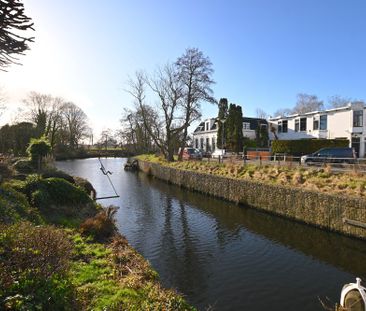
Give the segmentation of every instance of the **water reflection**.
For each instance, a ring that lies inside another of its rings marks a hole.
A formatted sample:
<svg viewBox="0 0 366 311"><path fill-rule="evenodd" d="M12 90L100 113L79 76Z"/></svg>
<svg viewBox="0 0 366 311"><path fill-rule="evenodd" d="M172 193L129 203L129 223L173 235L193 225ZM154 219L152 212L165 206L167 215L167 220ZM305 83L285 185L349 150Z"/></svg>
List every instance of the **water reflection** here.
<svg viewBox="0 0 366 311"><path fill-rule="evenodd" d="M218 310L262 310L270 308L272 310L323 310L318 301L318 296L323 297L327 296L337 302L341 286L346 282L352 281L355 275L365 277L364 263L366 258L366 243L323 231L219 200L173 186L142 174L123 172L123 159L106 159L104 165L114 172L112 179L121 195L121 199L107 200L105 204L113 203L121 206L117 215L119 229L128 239L131 244L148 259L159 273L164 286L173 287L184 293L189 301L202 310L211 304ZM89 178L99 193L106 190L106 183L92 172L94 164L93 159L59 163L60 167L75 174Z"/></svg>

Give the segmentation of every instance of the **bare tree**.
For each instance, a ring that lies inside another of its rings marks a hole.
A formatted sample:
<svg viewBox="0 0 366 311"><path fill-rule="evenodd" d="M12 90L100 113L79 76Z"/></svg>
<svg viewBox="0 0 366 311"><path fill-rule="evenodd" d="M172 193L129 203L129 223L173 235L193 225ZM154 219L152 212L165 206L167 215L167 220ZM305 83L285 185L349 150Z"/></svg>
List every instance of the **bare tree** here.
<svg viewBox="0 0 366 311"><path fill-rule="evenodd" d="M283 116L281 117L286 116L287 116L291 114L292 112L292 110L288 108L281 108L283 109L279 109L274 112L273 116L276 117Z"/></svg>
<svg viewBox="0 0 366 311"><path fill-rule="evenodd" d="M335 95L328 98L328 106L330 109L334 108L338 108L346 106L348 106L346 105L352 101L352 99L348 97L344 97L337 95Z"/></svg>
<svg viewBox="0 0 366 311"><path fill-rule="evenodd" d="M110 128L106 128L108 129L105 129L101 132L99 142L98 140L98 145L103 146L104 146L105 149L108 149L109 146L115 146L117 143L114 137L112 130Z"/></svg>
<svg viewBox="0 0 366 311"><path fill-rule="evenodd" d="M30 92L27 97L24 101L28 109L28 119L35 124L38 132L38 136L45 134L46 129L47 125L49 110L53 99L51 95L38 93L39 92Z"/></svg>
<svg viewBox="0 0 366 311"><path fill-rule="evenodd" d="M182 85L181 91L183 97L181 101L183 111L184 119L182 126L183 130L181 140L181 151L179 155L179 159L182 159L183 149L186 144L188 136L188 128L191 124L193 122L200 119L201 115L201 109L200 105L203 101L212 103L216 103L216 101L213 97L213 92L211 87L214 82L212 78L213 71L212 64L209 58L204 56L202 52L196 48L188 48L182 56L178 58L175 64L178 79L177 83Z"/></svg>
<svg viewBox="0 0 366 311"><path fill-rule="evenodd" d="M178 132L182 130L181 124L183 119L182 114L179 115L180 102L182 98L181 84L178 83L177 76L172 65L168 64L162 68L158 69L153 77L147 78L145 74L137 71L135 80L131 79L128 81L129 87L127 92L132 95L139 110L143 121L144 128L167 160L172 161L174 153L174 143L178 135ZM145 103L145 95L147 86L156 94L158 101L156 108L151 107Z"/></svg>
<svg viewBox="0 0 366 311"><path fill-rule="evenodd" d="M256 114L257 118L266 119L268 118L268 114L263 110L261 108L257 108L256 110Z"/></svg>
<svg viewBox="0 0 366 311"><path fill-rule="evenodd" d="M135 111L125 110L125 115L121 122L125 124L124 128L130 130L127 136L128 142L133 144L136 146L139 144L136 132L140 129L143 130L145 138L149 137L149 140L152 139L157 147L161 150L163 150L162 144L163 140L161 115L159 116L158 110L146 104L146 91L148 84L148 79L143 71L139 71L135 73L135 79L129 78L128 83L128 89L125 90L134 98Z"/></svg>
<svg viewBox="0 0 366 311"><path fill-rule="evenodd" d="M36 92L30 92L24 102L27 107L28 111L26 114L28 120L32 122L36 125L37 132L39 136L45 135L49 139L52 149L53 149L56 143L57 136L60 129L62 125L62 107L65 101L59 97L54 97L48 94L43 94Z"/></svg>
<svg viewBox="0 0 366 311"><path fill-rule="evenodd" d="M28 43L33 42L34 38L21 36L19 32L30 30L28 29L34 30L32 21L31 23L31 18L27 17L24 12L24 5L18 0L0 0L0 70L5 71L6 67L13 63L17 63L17 55L22 55L24 51L29 49Z"/></svg>
<svg viewBox="0 0 366 311"><path fill-rule="evenodd" d="M303 93L299 93L297 96L297 101L295 106L292 111L293 114L301 114L313 111L317 111L325 109L324 108L324 106L323 101L319 100L317 96L315 95L311 95Z"/></svg>
<svg viewBox="0 0 366 311"><path fill-rule="evenodd" d="M71 102L66 102L62 106L63 129L67 136L67 142L72 149L77 148L79 144L81 139L85 137L89 133L89 128L87 122L87 117L83 110Z"/></svg>
<svg viewBox="0 0 366 311"><path fill-rule="evenodd" d="M181 83L180 78L177 74L174 65L168 64L162 68L158 69L154 77L147 80L147 83L151 89L157 96L159 99L158 109L162 109L162 121L156 120L159 122L156 125L159 135L162 131L163 134L158 137L153 134L153 139L168 161L174 161L174 148L178 138L184 128L184 115L180 109L182 105L183 97L182 83ZM142 109L144 121L147 117L146 110Z"/></svg>
<svg viewBox="0 0 366 311"><path fill-rule="evenodd" d="M129 109L125 109L121 122L122 127L123 131L118 135L123 139L125 144L133 148L134 153L149 152L153 150L153 146L152 139L146 127L145 127L141 109L137 106L135 112ZM143 108L146 113L147 118L146 122L153 131L152 118L155 113L151 108L152 107L143 106Z"/></svg>

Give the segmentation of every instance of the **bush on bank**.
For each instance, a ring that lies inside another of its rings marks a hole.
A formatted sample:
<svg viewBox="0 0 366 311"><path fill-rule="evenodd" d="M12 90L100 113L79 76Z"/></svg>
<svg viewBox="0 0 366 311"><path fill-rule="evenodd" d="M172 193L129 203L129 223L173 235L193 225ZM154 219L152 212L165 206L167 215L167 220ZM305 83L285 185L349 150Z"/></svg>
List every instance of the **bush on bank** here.
<svg viewBox="0 0 366 311"><path fill-rule="evenodd" d="M35 223L41 223L42 221L41 217L37 209L31 207L28 202L27 198L24 194L20 193L8 185L0 185L0 223L9 224L17 222L22 220L26 220L31 221Z"/></svg>
<svg viewBox="0 0 366 311"><path fill-rule="evenodd" d="M12 181L7 183L12 187L26 196L30 205L36 208L47 221L53 223L62 223L66 224L68 219L75 223L79 223L86 217L92 216L96 213L97 209L96 205L84 190L79 187L73 185L64 179L51 177L52 178L43 178L39 175L34 174L27 177L25 181Z"/></svg>
<svg viewBox="0 0 366 311"><path fill-rule="evenodd" d="M284 153L297 156L308 154L312 153L322 148L327 147L349 147L349 140L345 139L302 139L300 140L274 140L272 143L272 154L279 153Z"/></svg>

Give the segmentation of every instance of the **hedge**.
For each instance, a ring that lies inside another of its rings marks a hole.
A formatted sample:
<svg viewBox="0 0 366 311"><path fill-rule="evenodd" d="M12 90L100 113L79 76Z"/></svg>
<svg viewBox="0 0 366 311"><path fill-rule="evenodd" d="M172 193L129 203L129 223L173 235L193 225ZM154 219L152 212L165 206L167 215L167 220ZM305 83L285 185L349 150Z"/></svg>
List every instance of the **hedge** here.
<svg viewBox="0 0 366 311"><path fill-rule="evenodd" d="M272 142L272 154L279 153L284 153L293 155L297 156L312 153L322 148L327 147L349 147L349 140L345 139L302 139L300 140L276 140Z"/></svg>

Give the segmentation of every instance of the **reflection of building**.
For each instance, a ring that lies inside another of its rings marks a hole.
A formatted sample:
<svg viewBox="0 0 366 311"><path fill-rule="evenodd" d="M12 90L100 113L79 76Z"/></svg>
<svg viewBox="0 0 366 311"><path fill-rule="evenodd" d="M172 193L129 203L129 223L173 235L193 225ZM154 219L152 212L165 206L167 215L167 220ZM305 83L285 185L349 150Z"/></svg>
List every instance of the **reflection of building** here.
<svg viewBox="0 0 366 311"><path fill-rule="evenodd" d="M193 146L204 151L213 151L217 148L219 149L223 146L217 146L218 124L220 121L216 118L210 118L200 123L193 133ZM265 119L255 118L243 117L243 136L253 140L256 139L256 131L259 126L268 127L268 123Z"/></svg>
<svg viewBox="0 0 366 311"><path fill-rule="evenodd" d="M366 118L365 113L366 107L364 103L360 102L351 103L344 107L320 111L315 111L303 114L292 115L284 117L283 116L268 119L270 123L276 130L276 134L279 140L291 140L315 138L331 139L344 138L350 140L350 146L354 147L356 152L359 157L364 157L366 152ZM273 134L270 134L270 140L276 139Z"/></svg>

